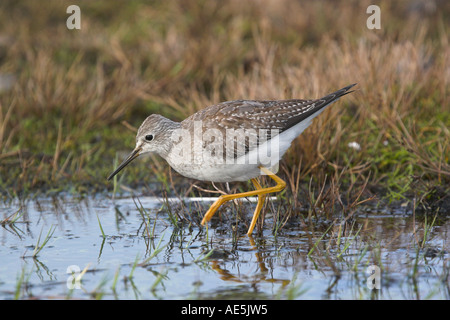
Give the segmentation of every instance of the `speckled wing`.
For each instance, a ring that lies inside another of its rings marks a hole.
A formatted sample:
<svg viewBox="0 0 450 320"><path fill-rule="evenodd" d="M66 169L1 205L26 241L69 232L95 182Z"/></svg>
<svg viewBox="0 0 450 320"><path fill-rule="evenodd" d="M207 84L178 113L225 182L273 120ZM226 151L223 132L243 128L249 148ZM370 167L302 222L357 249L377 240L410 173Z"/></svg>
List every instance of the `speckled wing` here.
<svg viewBox="0 0 450 320"><path fill-rule="evenodd" d="M348 90L355 85L351 85L344 88L322 98L314 100L304 100L300 99L284 100L239 100L229 101L210 106L197 112L181 123L183 128L193 130L192 126L194 122L201 123L204 129L208 129L219 130L225 138L231 132L243 132L248 139L242 139L242 135L238 135L234 137L234 158L238 157L256 147L263 141L269 140L275 134L279 134L285 131L299 123L338 99L344 95L350 93ZM208 149L208 144L212 142L212 139L203 141L203 147ZM263 138L260 134L264 134Z"/></svg>

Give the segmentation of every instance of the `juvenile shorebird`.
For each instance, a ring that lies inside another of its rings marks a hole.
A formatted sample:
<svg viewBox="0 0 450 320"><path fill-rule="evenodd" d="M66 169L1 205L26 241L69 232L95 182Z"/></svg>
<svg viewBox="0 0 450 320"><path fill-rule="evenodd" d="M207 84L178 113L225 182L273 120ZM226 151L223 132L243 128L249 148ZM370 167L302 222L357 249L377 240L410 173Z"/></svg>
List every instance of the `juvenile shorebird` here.
<svg viewBox="0 0 450 320"><path fill-rule="evenodd" d="M136 147L107 179L110 180L134 159L143 154L154 152L164 158L174 170L186 177L198 180L217 182L227 182L251 180L256 190L247 192L220 196L207 211L201 223L206 224L222 204L233 199L258 195L258 202L247 235L252 233L268 193L279 192L285 188L286 183L272 172L294 139L299 136L326 107L343 96L354 91L349 91L355 83L322 98L313 100L241 100L229 101L206 107L181 122L174 122L160 115L154 114L147 117L138 130L136 138ZM277 183L274 187L262 188L257 178L264 174L268 176Z"/></svg>

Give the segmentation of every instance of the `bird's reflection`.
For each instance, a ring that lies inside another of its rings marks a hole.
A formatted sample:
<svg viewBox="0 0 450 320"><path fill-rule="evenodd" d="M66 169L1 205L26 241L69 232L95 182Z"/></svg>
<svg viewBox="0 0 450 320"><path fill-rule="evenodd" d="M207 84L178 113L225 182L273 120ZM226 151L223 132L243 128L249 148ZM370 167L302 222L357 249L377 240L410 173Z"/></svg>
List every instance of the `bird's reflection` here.
<svg viewBox="0 0 450 320"><path fill-rule="evenodd" d="M213 270L219 274L221 279L225 281L229 281L241 283L250 283L254 284L264 282L281 284L282 288L286 286L290 283L290 279L284 279L274 278L266 266L265 260L262 254L262 248L256 244L252 236L247 234L247 236L255 254L258 264L258 270L254 274L250 275L238 273L234 274L220 265L223 260L211 260L210 264Z"/></svg>

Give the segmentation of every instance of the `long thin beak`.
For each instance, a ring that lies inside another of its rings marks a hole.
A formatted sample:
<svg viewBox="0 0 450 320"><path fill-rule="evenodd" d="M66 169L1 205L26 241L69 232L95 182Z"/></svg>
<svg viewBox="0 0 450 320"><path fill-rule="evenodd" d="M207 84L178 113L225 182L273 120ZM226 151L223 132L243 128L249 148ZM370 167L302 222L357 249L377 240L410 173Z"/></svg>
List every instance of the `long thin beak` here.
<svg viewBox="0 0 450 320"><path fill-rule="evenodd" d="M137 149L133 150L119 166L107 179L108 180L110 180L126 166L132 161L138 157L139 156L142 149L143 148L135 148Z"/></svg>

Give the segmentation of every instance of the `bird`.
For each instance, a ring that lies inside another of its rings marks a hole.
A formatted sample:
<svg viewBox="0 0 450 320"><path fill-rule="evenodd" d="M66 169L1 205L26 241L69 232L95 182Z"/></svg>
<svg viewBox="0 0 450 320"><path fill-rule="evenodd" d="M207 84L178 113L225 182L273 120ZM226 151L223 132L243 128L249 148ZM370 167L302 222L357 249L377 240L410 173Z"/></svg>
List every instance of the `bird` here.
<svg viewBox="0 0 450 320"><path fill-rule="evenodd" d="M279 162L292 143L312 122L325 108L345 95L351 93L350 89L357 84L354 83L318 99L260 100L238 100L228 101L209 106L196 112L181 122L173 121L158 114L152 114L145 119L137 131L135 148L106 179L110 180L135 159L147 153L155 153L165 159L172 168L181 175L195 180L215 182L235 182L251 180L256 190L232 194L223 194L209 207L200 224L205 225L225 202L244 197L258 196L258 201L247 234L251 236L268 194L282 191L286 186L286 182L275 174ZM258 178L264 174L276 182L275 186L262 188Z"/></svg>

